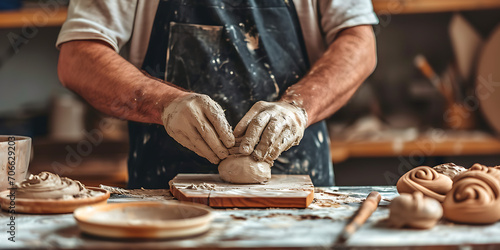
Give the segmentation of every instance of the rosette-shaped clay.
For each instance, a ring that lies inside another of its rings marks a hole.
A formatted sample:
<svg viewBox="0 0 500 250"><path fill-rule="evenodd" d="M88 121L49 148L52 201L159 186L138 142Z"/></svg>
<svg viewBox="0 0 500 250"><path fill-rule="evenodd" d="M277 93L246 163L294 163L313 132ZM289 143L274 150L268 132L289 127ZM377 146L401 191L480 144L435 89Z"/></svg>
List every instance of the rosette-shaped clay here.
<svg viewBox="0 0 500 250"><path fill-rule="evenodd" d="M495 167L490 167L476 163L471 168L470 166L469 171L479 171L492 175L499 181L500 181L500 169L499 169Z"/></svg>
<svg viewBox="0 0 500 250"><path fill-rule="evenodd" d="M452 179L459 174L463 172L467 171L467 169L461 166L457 165L453 163L447 163L439 165L438 165L432 168L437 172L445 175Z"/></svg>
<svg viewBox="0 0 500 250"><path fill-rule="evenodd" d="M413 169L409 171L400 178L397 183L397 189L399 193L408 193L412 194L416 191L422 192L424 195L437 200L441 202L444 200L446 194L452 187L452 180L447 176L440 174L430 167L426 166L421 166Z"/></svg>
<svg viewBox="0 0 500 250"><path fill-rule="evenodd" d="M390 209L390 213L388 221L389 225L397 228L404 227L408 227L422 229L427 229L431 228L439 221L442 216L442 208L440 202L432 198L426 197L420 192L416 192L412 194L402 194L398 197L394 198L389 207Z"/></svg>
<svg viewBox="0 0 500 250"><path fill-rule="evenodd" d="M48 172L42 172L37 175L32 175L27 179L20 183L16 183L16 197L20 198L41 199L66 199L81 198L90 196L90 191L83 186L79 181L75 181L65 177L60 177L59 175Z"/></svg>
<svg viewBox="0 0 500 250"><path fill-rule="evenodd" d="M500 220L500 182L495 176L484 171L472 170L461 174L455 178L452 190L447 194L443 204L444 216L448 219L456 222L476 224L485 224L494 223Z"/></svg>

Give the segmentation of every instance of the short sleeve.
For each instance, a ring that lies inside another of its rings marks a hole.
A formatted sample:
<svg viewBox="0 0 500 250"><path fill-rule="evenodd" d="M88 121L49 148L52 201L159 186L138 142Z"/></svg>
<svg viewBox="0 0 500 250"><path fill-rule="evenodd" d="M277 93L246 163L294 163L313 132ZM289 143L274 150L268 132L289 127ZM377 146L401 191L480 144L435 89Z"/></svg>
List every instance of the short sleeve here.
<svg viewBox="0 0 500 250"><path fill-rule="evenodd" d="M55 46L59 48L62 43L75 40L100 40L105 42L112 46L118 52L127 43L131 36L133 28L137 4L137 0L71 0L68 9L68 16L66 21L63 25L60 32Z"/></svg>
<svg viewBox="0 0 500 250"><path fill-rule="evenodd" d="M371 0L318 0L318 6L320 14L320 21L322 29L324 33L326 43L331 44L340 30L350 27L361 25L373 25L378 23L378 19L373 10Z"/></svg>

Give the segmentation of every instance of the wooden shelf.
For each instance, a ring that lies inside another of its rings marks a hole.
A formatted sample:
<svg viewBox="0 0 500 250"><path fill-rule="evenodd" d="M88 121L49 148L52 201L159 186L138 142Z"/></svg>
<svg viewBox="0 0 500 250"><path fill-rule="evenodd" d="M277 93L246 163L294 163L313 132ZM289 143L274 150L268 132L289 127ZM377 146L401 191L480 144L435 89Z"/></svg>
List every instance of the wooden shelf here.
<svg viewBox="0 0 500 250"><path fill-rule="evenodd" d="M377 14L404 14L423 13L444 12L465 11L487 9L500 8L500 0L372 0L374 9Z"/></svg>
<svg viewBox="0 0 500 250"><path fill-rule="evenodd" d="M60 7L55 11L47 10L40 8L23 8L19 10L9 11L0 11L0 28L21 28L27 26L45 27L52 26L61 26L66 19L67 15L67 7Z"/></svg>

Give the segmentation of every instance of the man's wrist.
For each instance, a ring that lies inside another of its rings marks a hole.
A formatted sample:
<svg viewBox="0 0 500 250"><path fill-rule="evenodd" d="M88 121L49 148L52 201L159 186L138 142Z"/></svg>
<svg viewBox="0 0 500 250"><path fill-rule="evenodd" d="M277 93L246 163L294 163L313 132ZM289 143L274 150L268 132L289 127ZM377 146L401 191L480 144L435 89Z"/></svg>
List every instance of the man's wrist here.
<svg viewBox="0 0 500 250"><path fill-rule="evenodd" d="M289 91L293 93L291 94L285 95L278 101L284 103L285 103L297 109L298 111L297 115L298 115L302 116L305 121L304 127L305 126L306 128L309 124L308 125L309 114L304 106L303 100L300 98L300 94L295 94L294 91Z"/></svg>
<svg viewBox="0 0 500 250"><path fill-rule="evenodd" d="M152 103L155 111L154 123L162 125L164 124L163 117L164 113L167 107L175 101L193 93L181 90L181 89L165 84L158 90L154 91L156 93L150 96L157 100Z"/></svg>

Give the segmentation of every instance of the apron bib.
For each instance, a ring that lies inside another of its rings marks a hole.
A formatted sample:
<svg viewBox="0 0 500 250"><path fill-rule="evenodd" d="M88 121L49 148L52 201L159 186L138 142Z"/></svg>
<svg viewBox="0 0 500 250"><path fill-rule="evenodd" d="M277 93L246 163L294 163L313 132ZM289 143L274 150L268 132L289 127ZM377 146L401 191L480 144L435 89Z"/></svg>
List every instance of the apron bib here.
<svg viewBox="0 0 500 250"><path fill-rule="evenodd" d="M309 65L297 15L292 1L274 0L257 1L245 0L160 0L154 22L148 48L142 69L152 76L159 78L196 93L206 94L221 105L230 124L234 127L252 106L258 101L277 101L288 87L294 84L307 72ZM162 125L129 122L130 154L128 163L129 175L129 188L168 188L168 181L180 173L217 173L217 166L184 147L169 136ZM325 122L321 121L307 128L301 143L285 152L276 160L272 170L272 174L309 174L315 185L333 185L333 170L329 148L329 139Z"/></svg>

